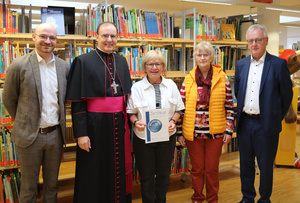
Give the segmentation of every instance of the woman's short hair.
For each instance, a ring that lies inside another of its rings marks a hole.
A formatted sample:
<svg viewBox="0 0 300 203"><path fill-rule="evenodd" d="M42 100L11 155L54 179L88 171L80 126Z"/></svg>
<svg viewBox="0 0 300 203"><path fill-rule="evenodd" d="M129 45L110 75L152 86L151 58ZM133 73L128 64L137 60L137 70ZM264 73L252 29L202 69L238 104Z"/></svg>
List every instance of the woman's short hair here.
<svg viewBox="0 0 300 203"><path fill-rule="evenodd" d="M264 37L268 37L267 28L263 25L258 24L255 24L251 25L248 29L246 33L246 40L247 38L248 33L254 31L252 30L256 30L258 29L262 31L264 35Z"/></svg>
<svg viewBox="0 0 300 203"><path fill-rule="evenodd" d="M152 60L159 59L163 64L163 69L167 68L166 67L166 61L164 55L161 51L157 49L158 50L152 50L146 53L144 57L143 56L142 69L145 73L146 71L146 63L147 63Z"/></svg>
<svg viewBox="0 0 300 203"><path fill-rule="evenodd" d="M214 49L211 44L211 43L204 41L199 43L198 43L195 48L195 50L193 54L195 60L195 57L198 51L204 51L208 53L209 55L210 53L211 60L211 64L214 60L215 56Z"/></svg>

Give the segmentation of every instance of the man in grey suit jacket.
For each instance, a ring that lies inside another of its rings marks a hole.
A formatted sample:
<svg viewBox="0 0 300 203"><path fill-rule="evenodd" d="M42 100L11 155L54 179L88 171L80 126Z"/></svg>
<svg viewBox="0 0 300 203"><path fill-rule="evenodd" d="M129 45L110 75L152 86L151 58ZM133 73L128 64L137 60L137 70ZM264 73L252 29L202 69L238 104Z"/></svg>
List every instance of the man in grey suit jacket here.
<svg viewBox="0 0 300 203"><path fill-rule="evenodd" d="M14 126L12 132L12 140L16 145L20 164L21 176L21 180L20 203L36 202L37 187L39 178L40 167L42 164L42 169L44 182L43 189L43 202L57 202L58 182L58 175L62 152L63 143L66 143L65 95L66 91L67 77L69 70L68 64L63 60L54 56L53 51L56 45L57 35L56 29L50 24L45 23L38 26L32 36L35 46L35 50L24 56L15 59L7 70L3 94L3 102L6 109L14 120Z"/></svg>

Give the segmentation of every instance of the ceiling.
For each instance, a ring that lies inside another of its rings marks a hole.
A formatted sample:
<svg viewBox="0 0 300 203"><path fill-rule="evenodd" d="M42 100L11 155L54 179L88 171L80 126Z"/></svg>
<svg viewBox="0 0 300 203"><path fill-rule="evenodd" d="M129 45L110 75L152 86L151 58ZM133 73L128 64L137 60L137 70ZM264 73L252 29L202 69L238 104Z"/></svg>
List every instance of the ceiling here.
<svg viewBox="0 0 300 203"><path fill-rule="evenodd" d="M244 14L244 15L255 14L257 11L257 6L266 5L266 4L257 3L253 3L252 0L206 0L209 1L215 1L232 2L237 4L229 6L225 5L220 5L204 3L192 2L188 2L176 0L107 0L108 4L123 5L126 9L139 8L143 10L159 12L163 11L167 11L171 14L195 8L198 14L204 14L210 16L215 16L216 18ZM283 7L287 7L299 10L300 12L300 0L273 0L273 6ZM60 1L78 2L93 3L98 4L99 0L59 0ZM300 17L300 13L282 12L281 11L281 15L286 16ZM290 22L284 25L293 25L300 26L300 20L294 22ZM256 5L250 10L250 5ZM100 3L105 1L104 0L100 0Z"/></svg>
<svg viewBox="0 0 300 203"><path fill-rule="evenodd" d="M257 13L257 8L266 5L271 5L269 4L255 3L250 0L206 0L209 1L230 2L236 4L231 6L194 2L188 2L177 0L107 0L108 4L112 4L124 6L128 10L133 8L137 8L141 9L145 11L153 11L157 12L168 11L170 15L179 12L190 9L195 8L198 14L202 14L210 16L214 16L217 18L243 14L248 16L251 12L251 16L252 15ZM83 9L87 8L88 2L95 6L105 0L41 0L32 2L32 0L11 0L12 7L16 8L15 4L16 5L22 5L27 6L32 4L33 8L35 7L38 11L40 7L47 7L48 5L55 6L69 6L74 7L77 9ZM272 6L283 7L300 10L300 0L273 0ZM285 12L281 12L281 16L287 16L298 17L297 21L285 23L280 25L296 26L300 27L300 13ZM36 14L36 18L40 20L40 14Z"/></svg>

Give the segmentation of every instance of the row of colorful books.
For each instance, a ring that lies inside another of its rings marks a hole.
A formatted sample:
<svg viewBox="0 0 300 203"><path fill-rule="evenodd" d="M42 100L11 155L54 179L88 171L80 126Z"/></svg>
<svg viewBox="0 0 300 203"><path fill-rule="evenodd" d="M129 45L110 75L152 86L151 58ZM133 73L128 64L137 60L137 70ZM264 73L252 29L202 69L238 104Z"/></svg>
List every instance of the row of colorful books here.
<svg viewBox="0 0 300 203"><path fill-rule="evenodd" d="M1 44L0 49L0 77L1 79L5 78L6 69L12 62L15 58L25 55L27 53L29 53L29 44L26 45L26 47L21 48L19 44L19 42L18 41L16 46L15 46L11 44L11 41L0 41Z"/></svg>
<svg viewBox="0 0 300 203"><path fill-rule="evenodd" d="M69 63L70 67L72 63L75 58L76 57L80 55L88 53L94 49L91 47L83 47L77 46L74 48L72 43L68 43L70 44L66 44L65 51L65 58L68 63Z"/></svg>
<svg viewBox="0 0 300 203"><path fill-rule="evenodd" d="M91 4L88 8L87 31L87 36L95 36L97 33L97 27L99 23L105 21L106 15L108 21L113 23L117 26L120 37L139 38L155 38L170 37L171 32L172 28L171 27L172 23L169 16L168 12L164 12L158 13L150 11L144 11L135 8L130 10L127 10L123 7L116 6L112 3L107 9L107 13L105 13L105 6L98 6L91 9Z"/></svg>
<svg viewBox="0 0 300 203"><path fill-rule="evenodd" d="M201 40L223 40L228 41L241 40L241 27L243 20L243 15L231 16L227 18L215 18L215 16L213 16L201 15L201 14L196 16L196 39ZM186 39L193 39L193 32L194 24L193 26L194 19L193 15L192 17L188 17L186 20L186 36L187 34ZM192 29L191 31L188 29Z"/></svg>
<svg viewBox="0 0 300 203"><path fill-rule="evenodd" d="M118 51L118 54L122 55L126 58L130 72L131 75L135 75L136 76L140 75L144 75L144 73L142 69L142 64L144 55L149 51L158 49L159 50L163 53L166 61L166 70L168 70L169 66L169 53L168 49L164 48L165 47L158 48L148 44L149 45L143 45L135 47L120 47Z"/></svg>
<svg viewBox="0 0 300 203"><path fill-rule="evenodd" d="M0 124L8 124L13 122L13 120L7 111L3 104L2 97L3 92L3 88L0 88Z"/></svg>
<svg viewBox="0 0 300 203"><path fill-rule="evenodd" d="M238 60L242 59L243 55L242 54L243 49L229 46L216 46L214 47L215 55L214 64L220 65L224 71L229 70L235 70L235 66Z"/></svg>
<svg viewBox="0 0 300 203"><path fill-rule="evenodd" d="M118 54L122 55L126 58L129 68L131 75L136 76L144 75L142 68L142 60L145 54L150 50L158 49L162 51L165 57L166 63L166 71L183 71L183 63L186 63L187 69L189 72L193 67L193 48L186 48L186 58L184 61L182 58L182 48L175 49L171 46L155 47L149 44L147 45L140 45L129 47L120 47L118 50ZM227 46L214 46L215 51L215 55L214 64L220 65L223 70L234 70L237 61L243 57L242 53L243 49L235 47ZM19 43L17 43L17 46L13 46L10 41L4 41L0 47L0 78L5 78L5 69L9 66L13 59L17 57L22 56L30 51L28 43L26 47L20 48ZM66 44L65 51L65 58L67 62L71 65L75 57L89 52L93 50L92 47L84 47L78 46L74 48L71 42L70 44ZM174 55L169 53L173 53L174 51Z"/></svg>
<svg viewBox="0 0 300 203"><path fill-rule="evenodd" d="M21 182L20 173L17 168L13 170L7 170L2 173L0 173L0 199L1 203L5 203L3 202L10 203L15 203L19 202L19 197Z"/></svg>
<svg viewBox="0 0 300 203"><path fill-rule="evenodd" d="M4 0L0 2L0 34L13 34L18 33L18 15L17 11L13 11L11 8L11 0Z"/></svg>
<svg viewBox="0 0 300 203"><path fill-rule="evenodd" d="M198 15L196 18L196 39L199 40L218 40L219 38L219 36L217 30L217 23L215 17L216 16ZM192 21L193 23L193 16L192 18L189 18L185 21ZM192 39L190 36L189 39Z"/></svg>
<svg viewBox="0 0 300 203"><path fill-rule="evenodd" d="M87 30L87 36L95 36L97 33L96 29L98 24L104 21L106 16L108 21L114 23L118 29L120 37L139 38L167 38L172 37L174 26L173 19L168 12L162 12L158 13L150 11L144 11L135 8L133 9L127 10L123 7L116 6L112 4L107 7L107 15L105 12L105 6L98 6L94 8L88 7ZM215 16L199 15L196 16L196 27L194 25L193 20L194 16L189 16L188 14L186 21L186 31L190 34L186 34L192 36L193 32L189 30L189 28L196 29L196 39L205 40L241 40L241 27L243 20L243 15L230 16L227 18L215 18ZM188 37L185 39L192 39L192 37Z"/></svg>
<svg viewBox="0 0 300 203"><path fill-rule="evenodd" d="M0 146L1 144L0 153L0 166L15 166L19 164L18 156L16 146L11 140L11 135L10 131L6 128L5 127L1 127L2 132L0 134Z"/></svg>
<svg viewBox="0 0 300 203"><path fill-rule="evenodd" d="M119 47L118 53L124 56L127 60L131 75L135 75L136 76L140 75L144 75L142 68L142 61L143 57L147 51L155 49L160 49L164 53L166 62L166 71L183 71L183 63L186 63L187 69L189 72L193 67L193 52L192 48L186 48L186 57L183 62L182 55L182 47L175 50L169 46L158 48L156 48L150 45L140 45L142 46L128 47ZM235 47L227 46L214 46L215 54L214 64L220 65L223 70L234 70L236 64L238 60L242 59L243 55L242 54L243 49ZM174 50L174 55L170 55L169 53L173 53Z"/></svg>
<svg viewBox="0 0 300 203"><path fill-rule="evenodd" d="M190 170L190 161L187 148L186 147L182 147L178 146L180 147L175 147L174 154L173 163L172 161L171 169L171 173L174 174L184 172L186 172Z"/></svg>

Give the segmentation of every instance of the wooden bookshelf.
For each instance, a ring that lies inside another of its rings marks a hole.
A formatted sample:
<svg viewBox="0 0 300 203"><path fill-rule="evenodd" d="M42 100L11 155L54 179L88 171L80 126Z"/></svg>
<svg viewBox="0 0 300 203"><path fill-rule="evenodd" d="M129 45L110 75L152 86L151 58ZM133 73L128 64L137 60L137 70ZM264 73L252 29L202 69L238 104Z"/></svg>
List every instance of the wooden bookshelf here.
<svg viewBox="0 0 300 203"><path fill-rule="evenodd" d="M226 70L225 72L227 76L234 76L235 74L235 70Z"/></svg>
<svg viewBox="0 0 300 203"><path fill-rule="evenodd" d="M4 124L0 124L0 127L12 127L13 125L13 123L8 123Z"/></svg>
<svg viewBox="0 0 300 203"><path fill-rule="evenodd" d="M158 39L144 38L119 38L118 41L118 45L120 42L120 44L124 43L124 46L127 46L131 44L133 45L150 44L158 44L171 45L175 43L178 44L192 44L195 42L192 40L187 40L179 38L162 38ZM13 40L24 41L28 40L31 41L32 39L32 34L34 33L18 33L16 34L0 34L0 38L3 40ZM67 35L63 36L57 36L58 42L63 41L81 41L92 42L96 40L96 38L94 37L89 37L82 35ZM215 41L208 41L213 45L225 45L236 46L240 45L245 46L247 45L247 42L235 41L227 41L217 40ZM204 40L197 40L196 43L199 43Z"/></svg>
<svg viewBox="0 0 300 203"><path fill-rule="evenodd" d="M9 166L0 166L0 171L2 171L14 169L19 169L20 168L19 165L13 165Z"/></svg>

